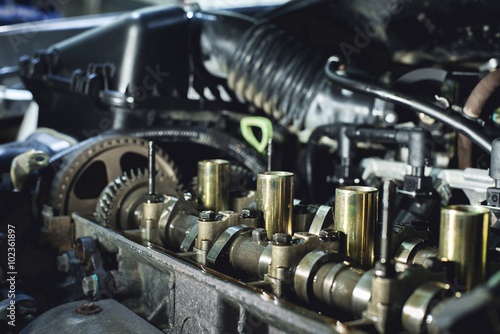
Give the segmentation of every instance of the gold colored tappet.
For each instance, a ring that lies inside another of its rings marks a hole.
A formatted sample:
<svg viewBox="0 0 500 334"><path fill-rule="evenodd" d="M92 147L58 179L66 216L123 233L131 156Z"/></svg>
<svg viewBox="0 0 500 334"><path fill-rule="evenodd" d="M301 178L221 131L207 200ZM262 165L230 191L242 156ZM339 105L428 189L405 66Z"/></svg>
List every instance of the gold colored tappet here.
<svg viewBox="0 0 500 334"><path fill-rule="evenodd" d="M210 210L217 213L220 211L225 211L229 209L229 184L230 180L229 167L229 163L227 160L217 159L212 160L204 160L198 162L198 191L202 204L206 210Z"/></svg>
<svg viewBox="0 0 500 334"><path fill-rule="evenodd" d="M292 218L293 196L293 180L294 174L290 172L278 171L267 171L258 174L257 183L257 209L263 213L263 218L267 232L267 236L271 241L274 233L286 233L292 235Z"/></svg>
<svg viewBox="0 0 500 334"><path fill-rule="evenodd" d="M358 186L348 186L336 188L335 205L335 229L346 234L347 245L347 255L359 262L363 268L367 269L372 267L374 259L374 251L375 229L378 211L378 189L370 187Z"/></svg>
<svg viewBox="0 0 500 334"><path fill-rule="evenodd" d="M468 291L479 283L484 282L486 273L486 264L487 244L489 220L489 209L478 206L466 205L452 205L441 208L441 215L439 245L439 257L444 261L451 261L455 262L455 272L458 280L457 284L464 285Z"/></svg>

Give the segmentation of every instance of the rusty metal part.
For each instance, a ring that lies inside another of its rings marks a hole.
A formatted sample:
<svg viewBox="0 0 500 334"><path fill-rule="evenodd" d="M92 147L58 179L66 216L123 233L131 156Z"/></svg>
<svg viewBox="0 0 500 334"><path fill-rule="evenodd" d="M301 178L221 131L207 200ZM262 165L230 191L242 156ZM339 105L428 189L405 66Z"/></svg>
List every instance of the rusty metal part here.
<svg viewBox="0 0 500 334"><path fill-rule="evenodd" d="M479 118L484 106L489 98L500 85L500 70L497 69L482 79L476 86L471 93L464 107L463 112L468 116L472 118ZM470 139L463 134L459 134L458 139L458 165L459 169L464 169L472 166L471 156L472 152L472 143Z"/></svg>
<svg viewBox="0 0 500 334"><path fill-rule="evenodd" d="M95 210L97 214L97 220L102 224L107 224L125 230L139 228L143 214L143 210L142 206L145 201L146 195L148 191L148 176L140 169L136 171L132 170L118 177L105 187L102 191L95 206ZM177 195L179 192L179 186L175 179L163 175L159 173L155 177L156 188L159 194L168 196Z"/></svg>
<svg viewBox="0 0 500 334"><path fill-rule="evenodd" d="M283 233L292 234L292 229L293 189L293 180L294 174L290 172L280 171L259 172L257 179L257 209L263 213L263 218L269 239L272 240L274 233Z"/></svg>
<svg viewBox="0 0 500 334"><path fill-rule="evenodd" d="M76 256L81 262L84 265L86 270L96 270L102 267L102 260L98 248L94 239L90 237L81 237L76 240L75 244L75 248Z"/></svg>
<svg viewBox="0 0 500 334"><path fill-rule="evenodd" d="M93 211L101 192L106 185L132 169L143 168L147 167L148 141L140 138L126 137L120 137L105 138L87 145L68 155L60 167L51 187L49 202L60 215L70 214L74 212ZM158 148L156 154L156 169L173 184L178 185L178 180L175 168L165 153Z"/></svg>
<svg viewBox="0 0 500 334"><path fill-rule="evenodd" d="M84 303L79 306L75 311L76 313L84 315L91 315L96 314L102 311L102 307L94 303L90 302L88 303Z"/></svg>
<svg viewBox="0 0 500 334"><path fill-rule="evenodd" d="M377 188L357 186L351 186L347 187L341 187L336 189L335 215L335 229L344 233L347 235L347 255L351 257L360 263L364 269L369 269L373 265L374 255L375 225L377 221L378 203L378 192Z"/></svg>
<svg viewBox="0 0 500 334"><path fill-rule="evenodd" d="M455 274L459 284L464 286L469 292L476 284L484 282L486 275L486 259L489 221L489 209L478 206L464 205L452 205L441 208L441 218L439 242L439 251L438 256L443 261L453 261L455 264Z"/></svg>

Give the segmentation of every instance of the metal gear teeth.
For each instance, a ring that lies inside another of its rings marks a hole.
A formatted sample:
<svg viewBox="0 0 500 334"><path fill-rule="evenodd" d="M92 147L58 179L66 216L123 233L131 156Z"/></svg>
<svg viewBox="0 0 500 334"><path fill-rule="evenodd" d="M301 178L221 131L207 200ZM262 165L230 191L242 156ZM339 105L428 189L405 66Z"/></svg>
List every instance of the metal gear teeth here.
<svg viewBox="0 0 500 334"><path fill-rule="evenodd" d="M134 187L134 183L140 180L146 180L148 175L147 169L134 169L125 173L114 180L104 188L97 202L96 211L96 215L97 221L101 224L112 224L113 212L117 210L118 201L120 200L120 197L126 195L127 192ZM158 182L165 183L180 195L181 193L182 185L179 185L175 176L165 176L162 172L158 172L156 176L156 181Z"/></svg>
<svg viewBox="0 0 500 334"><path fill-rule="evenodd" d="M68 154L59 167L59 172L56 177L51 186L49 203L53 206L55 210L62 214L71 214L67 210L70 205L67 201L70 193L73 190L71 186L80 171L89 160L96 155L124 145L132 145L135 147L147 147L148 142L145 138L119 137L110 137L112 138L103 137L94 142L89 142L87 146L83 146ZM161 150L157 154L169 165L169 169L168 173L173 172L166 180L172 184L172 187L179 195L182 194L183 185L179 184L180 176L177 176L178 169L175 165L170 157ZM72 203L73 211L78 211L74 206L78 204ZM142 173L138 173L135 177L141 177ZM96 199L96 205L100 200Z"/></svg>
<svg viewBox="0 0 500 334"><path fill-rule="evenodd" d="M112 181L104 190L102 194L99 199L97 210L97 217L98 221L102 224L106 224L110 223L109 215L111 215L111 211L116 202L116 199L120 193L125 188L132 182L137 178L133 172L131 172L132 178L128 177L127 173Z"/></svg>

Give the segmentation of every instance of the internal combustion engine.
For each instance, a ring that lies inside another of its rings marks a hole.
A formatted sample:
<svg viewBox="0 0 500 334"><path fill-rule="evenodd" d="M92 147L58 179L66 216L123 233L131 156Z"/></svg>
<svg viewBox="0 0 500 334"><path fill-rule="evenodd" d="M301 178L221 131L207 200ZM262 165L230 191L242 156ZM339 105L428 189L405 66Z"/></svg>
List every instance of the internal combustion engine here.
<svg viewBox="0 0 500 334"><path fill-rule="evenodd" d="M193 3L147 7L135 11L0 26L0 127L0 333L443 333L500 332L500 90L500 4L496 1L448 0L350 0L294 0L282 4L241 7L227 0L224 10L212 10Z"/></svg>

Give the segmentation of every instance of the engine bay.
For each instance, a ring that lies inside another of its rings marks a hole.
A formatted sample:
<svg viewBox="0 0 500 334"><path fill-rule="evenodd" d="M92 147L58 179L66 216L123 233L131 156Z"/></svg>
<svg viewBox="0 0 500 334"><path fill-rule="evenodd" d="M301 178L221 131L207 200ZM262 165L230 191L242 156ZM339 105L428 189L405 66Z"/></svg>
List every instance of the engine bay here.
<svg viewBox="0 0 500 334"><path fill-rule="evenodd" d="M148 7L130 12L0 26L0 246L0 333L15 333L447 333L500 332L500 171L500 3L468 0L414 1L406 0L294 1L281 4L207 10L194 3Z"/></svg>

